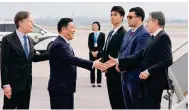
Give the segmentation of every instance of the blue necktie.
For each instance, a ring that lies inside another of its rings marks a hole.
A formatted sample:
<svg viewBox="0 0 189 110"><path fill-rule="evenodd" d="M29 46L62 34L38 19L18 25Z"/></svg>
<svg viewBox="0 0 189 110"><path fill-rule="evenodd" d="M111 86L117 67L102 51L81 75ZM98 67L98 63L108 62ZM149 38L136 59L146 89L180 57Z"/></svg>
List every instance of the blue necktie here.
<svg viewBox="0 0 189 110"><path fill-rule="evenodd" d="M28 49L28 45L27 40L28 38L25 34L24 39L24 50L27 58L28 60L28 53L29 55Z"/></svg>

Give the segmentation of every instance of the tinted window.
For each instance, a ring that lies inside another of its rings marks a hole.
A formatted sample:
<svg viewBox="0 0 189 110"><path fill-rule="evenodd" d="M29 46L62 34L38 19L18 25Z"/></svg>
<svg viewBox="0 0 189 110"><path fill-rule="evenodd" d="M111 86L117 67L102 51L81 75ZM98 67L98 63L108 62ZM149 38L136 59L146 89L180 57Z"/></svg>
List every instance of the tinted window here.
<svg viewBox="0 0 189 110"><path fill-rule="evenodd" d="M16 25L14 24L6 24L6 29L5 27L6 32L14 32L16 29Z"/></svg>
<svg viewBox="0 0 189 110"><path fill-rule="evenodd" d="M5 24L0 24L0 32L5 32Z"/></svg>

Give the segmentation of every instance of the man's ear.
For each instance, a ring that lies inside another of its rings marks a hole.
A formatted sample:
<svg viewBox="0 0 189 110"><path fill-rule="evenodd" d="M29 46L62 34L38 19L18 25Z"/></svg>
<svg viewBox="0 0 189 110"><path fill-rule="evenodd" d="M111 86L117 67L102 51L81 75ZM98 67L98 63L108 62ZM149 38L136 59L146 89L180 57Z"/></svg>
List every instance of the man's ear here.
<svg viewBox="0 0 189 110"><path fill-rule="evenodd" d="M63 27L62 26L61 31L65 31L65 29L67 28Z"/></svg>
<svg viewBox="0 0 189 110"><path fill-rule="evenodd" d="M154 20L154 23L157 24L158 24L158 20Z"/></svg>

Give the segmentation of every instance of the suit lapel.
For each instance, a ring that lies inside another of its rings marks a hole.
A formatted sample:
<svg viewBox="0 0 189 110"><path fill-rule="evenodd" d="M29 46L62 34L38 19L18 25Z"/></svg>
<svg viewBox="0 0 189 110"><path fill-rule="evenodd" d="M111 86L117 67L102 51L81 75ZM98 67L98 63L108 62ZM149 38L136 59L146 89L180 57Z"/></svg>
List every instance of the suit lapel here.
<svg viewBox="0 0 189 110"><path fill-rule="evenodd" d="M32 59L32 52L33 46L32 45L32 41L28 36L29 46L29 51L28 60L31 59Z"/></svg>
<svg viewBox="0 0 189 110"><path fill-rule="evenodd" d="M24 54L25 58L27 59L22 45L20 40L17 34L16 35L16 30L14 33L14 36L13 36L15 40L15 44L18 48L17 49L21 52L19 53Z"/></svg>
<svg viewBox="0 0 189 110"><path fill-rule="evenodd" d="M121 30L122 32L123 26L121 26L113 36L112 36L107 48L108 51L108 49L112 43L112 42L116 37L114 36L117 36L120 32Z"/></svg>
<svg viewBox="0 0 189 110"><path fill-rule="evenodd" d="M99 42L100 38L101 32L100 32L97 39L97 44Z"/></svg>
<svg viewBox="0 0 189 110"><path fill-rule="evenodd" d="M66 45L69 49L70 53L74 56L75 56L73 49L71 50L68 44L65 40L65 39L60 36L57 37L62 41L62 42L66 44Z"/></svg>
<svg viewBox="0 0 189 110"><path fill-rule="evenodd" d="M159 32L155 37L147 46L144 51L144 55L148 53L152 48L152 47L154 44L159 38L164 31L165 30L163 30Z"/></svg>
<svg viewBox="0 0 189 110"><path fill-rule="evenodd" d="M124 50L131 40L135 38L140 31L144 28L142 24L135 32L133 36L129 39L131 31L131 29L128 33L126 39L123 40L126 42L123 42L124 46L123 46L122 50Z"/></svg>

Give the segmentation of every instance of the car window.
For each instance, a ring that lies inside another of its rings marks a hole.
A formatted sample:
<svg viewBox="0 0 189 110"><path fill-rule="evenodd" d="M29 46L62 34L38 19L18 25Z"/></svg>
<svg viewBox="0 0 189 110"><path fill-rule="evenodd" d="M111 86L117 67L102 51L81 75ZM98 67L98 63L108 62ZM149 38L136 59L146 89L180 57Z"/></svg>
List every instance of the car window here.
<svg viewBox="0 0 189 110"><path fill-rule="evenodd" d="M6 32L14 32L16 29L16 25L14 24L6 24L5 28Z"/></svg>
<svg viewBox="0 0 189 110"><path fill-rule="evenodd" d="M43 30L38 27L34 25L32 33L42 33L40 32Z"/></svg>
<svg viewBox="0 0 189 110"><path fill-rule="evenodd" d="M0 32L5 32L5 24L0 24Z"/></svg>

